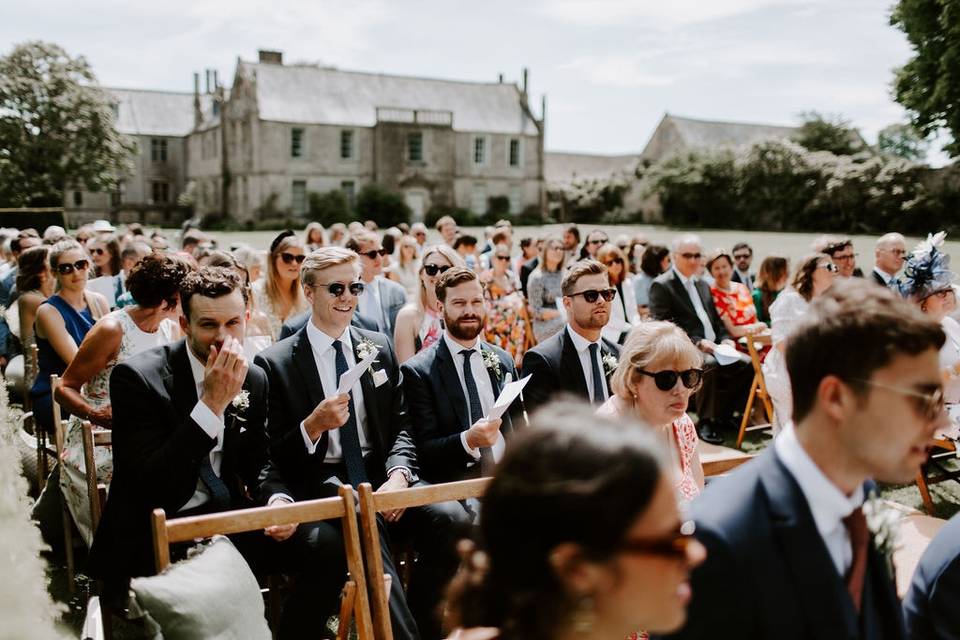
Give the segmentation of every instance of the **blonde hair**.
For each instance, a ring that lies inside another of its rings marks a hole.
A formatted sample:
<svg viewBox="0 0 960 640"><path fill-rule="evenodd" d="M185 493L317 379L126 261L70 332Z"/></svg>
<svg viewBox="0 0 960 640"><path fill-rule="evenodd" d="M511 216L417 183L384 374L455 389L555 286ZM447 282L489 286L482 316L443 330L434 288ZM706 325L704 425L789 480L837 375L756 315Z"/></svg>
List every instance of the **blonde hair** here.
<svg viewBox="0 0 960 640"><path fill-rule="evenodd" d="M596 260L605 265L607 260L612 257L620 259L622 266L618 280L615 283L611 275L610 277L610 284L615 286L624 282L629 274L628 262L622 250L616 244L608 243L601 246L596 255Z"/></svg>
<svg viewBox="0 0 960 640"><path fill-rule="evenodd" d="M326 245L326 235L323 226L317 221L310 222L305 228L303 241L305 245L313 244L310 239L313 231L316 230L320 232L320 236L319 245Z"/></svg>
<svg viewBox="0 0 960 640"><path fill-rule="evenodd" d="M267 262L267 275L265 285L265 290L267 297L275 308L281 308L278 303L281 299L280 280L276 265L277 259L284 250L295 246L303 248L303 241L294 235L289 235L281 240L270 253ZM290 294L292 299L292 304L290 315L305 311L309 306L301 287L301 279L299 275L291 284Z"/></svg>
<svg viewBox="0 0 960 640"><path fill-rule="evenodd" d="M438 253L448 261L452 267L465 267L466 263L456 251L447 245L440 243L432 246L426 249L423 254L420 261L420 268L418 272L419 292L417 299L420 310L426 309L426 290L419 275L429 256L434 253Z"/></svg>
<svg viewBox="0 0 960 640"><path fill-rule="evenodd" d="M539 259L538 265L544 273L549 272L547 266L546 255L551 244L556 243L563 249L563 238L555 234L544 237L538 253ZM564 249L560 262L558 263L556 271L562 272L567 265L568 255Z"/></svg>
<svg viewBox="0 0 960 640"><path fill-rule="evenodd" d="M301 280L306 287L314 284L317 273L336 266L351 263L359 271L359 255L353 251L339 246L326 246L313 251L306 256L301 268Z"/></svg>
<svg viewBox="0 0 960 640"><path fill-rule="evenodd" d="M653 367L673 366L680 370L701 367L703 361L700 353L683 330L673 323L666 321L648 321L638 325L631 330L621 351L620 362L610 380L611 390L623 399L631 395L629 387L637 377L636 370L647 370Z"/></svg>

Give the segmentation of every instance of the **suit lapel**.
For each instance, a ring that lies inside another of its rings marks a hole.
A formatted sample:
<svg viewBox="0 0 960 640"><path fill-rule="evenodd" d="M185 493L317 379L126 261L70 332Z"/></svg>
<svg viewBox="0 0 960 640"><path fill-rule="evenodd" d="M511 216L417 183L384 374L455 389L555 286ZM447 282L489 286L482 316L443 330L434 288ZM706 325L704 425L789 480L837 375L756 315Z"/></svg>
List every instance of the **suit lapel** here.
<svg viewBox="0 0 960 640"><path fill-rule="evenodd" d="M696 315L696 310L685 287L676 273L673 273L669 283L674 292L694 315Z"/></svg>
<svg viewBox="0 0 960 640"><path fill-rule="evenodd" d="M292 348L292 359L300 374L306 388L311 408L317 406L325 397L315 359L305 325L296 335L296 341Z"/></svg>
<svg viewBox="0 0 960 640"><path fill-rule="evenodd" d="M460 378L453 359L453 355L449 350L445 339L442 337L438 340L436 358L438 365L438 372L441 384L447 395L452 401L453 407L459 422L461 429L469 428L471 424L467 412L467 403L460 382Z"/></svg>
<svg viewBox="0 0 960 640"><path fill-rule="evenodd" d="M557 375L562 379L564 375L571 375L574 379L573 387L581 397L589 399L590 395L586 383L585 374L578 354L571 338L568 332L569 328L565 327L562 330L562 343L561 360L560 364L561 368ZM579 371L579 375L575 374Z"/></svg>
<svg viewBox="0 0 960 640"><path fill-rule="evenodd" d="M189 415L198 401L198 396L192 370L187 353L187 348L185 339L170 347L170 352L163 378L164 385L173 405L179 416L184 417Z"/></svg>
<svg viewBox="0 0 960 640"><path fill-rule="evenodd" d="M379 434L379 428L381 424L379 412L379 403L377 402L378 390L370 373L371 365L362 375L360 379L360 383L364 399L364 405L368 426L368 433L374 432ZM349 330L353 346L353 352L355 360L359 363L362 359L358 352L358 348L361 342L364 338L356 329L351 327Z"/></svg>

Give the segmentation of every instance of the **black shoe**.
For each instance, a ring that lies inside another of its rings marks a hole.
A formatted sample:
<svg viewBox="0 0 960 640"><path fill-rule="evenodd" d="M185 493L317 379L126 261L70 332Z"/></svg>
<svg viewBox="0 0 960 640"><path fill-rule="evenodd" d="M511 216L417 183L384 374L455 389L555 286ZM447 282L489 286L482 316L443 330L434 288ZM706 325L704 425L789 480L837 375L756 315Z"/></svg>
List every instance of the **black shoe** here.
<svg viewBox="0 0 960 640"><path fill-rule="evenodd" d="M702 441L712 444L723 444L723 437L713 429L712 420L704 419L700 421L698 428L698 435Z"/></svg>

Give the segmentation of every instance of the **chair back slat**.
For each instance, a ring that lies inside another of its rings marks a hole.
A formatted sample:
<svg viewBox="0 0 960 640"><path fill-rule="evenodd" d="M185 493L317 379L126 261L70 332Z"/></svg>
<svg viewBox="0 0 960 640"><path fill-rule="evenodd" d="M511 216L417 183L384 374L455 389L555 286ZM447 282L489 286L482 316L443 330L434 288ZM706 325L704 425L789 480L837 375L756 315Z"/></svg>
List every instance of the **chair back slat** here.
<svg viewBox="0 0 960 640"><path fill-rule="evenodd" d="M478 478L468 480L417 487L396 491L380 492L371 493L375 511L380 512L404 508L410 508L455 500L480 497L490 482L490 478Z"/></svg>
<svg viewBox="0 0 960 640"><path fill-rule="evenodd" d="M88 499L91 516L92 530L96 531L102 511L103 506L101 502L95 455L96 446L107 447L112 447L112 431L105 429L97 429L88 421L81 422L83 450Z"/></svg>

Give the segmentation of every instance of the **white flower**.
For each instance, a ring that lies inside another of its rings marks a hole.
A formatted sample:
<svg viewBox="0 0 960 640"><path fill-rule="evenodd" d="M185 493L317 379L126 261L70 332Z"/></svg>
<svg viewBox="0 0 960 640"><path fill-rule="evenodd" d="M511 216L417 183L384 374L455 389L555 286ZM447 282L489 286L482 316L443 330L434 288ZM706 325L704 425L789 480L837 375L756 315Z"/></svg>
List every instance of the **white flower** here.
<svg viewBox="0 0 960 640"><path fill-rule="evenodd" d="M604 370L605 376L609 376L615 371L619 364L617 358L611 354L607 353L602 355L601 359Z"/></svg>
<svg viewBox="0 0 960 640"><path fill-rule="evenodd" d="M231 405L239 412L246 410L249 406L249 390L242 390L231 400Z"/></svg>
<svg viewBox="0 0 960 640"><path fill-rule="evenodd" d="M868 530L872 533L874 546L882 555L890 559L897 546L899 525L901 514L896 510L887 506L878 496L872 491L862 506L862 510L866 520Z"/></svg>
<svg viewBox="0 0 960 640"><path fill-rule="evenodd" d="M485 367L494 373L497 378L500 378L501 374L501 363L499 357L493 351L480 349L480 351Z"/></svg>
<svg viewBox="0 0 960 640"><path fill-rule="evenodd" d="M363 360L379 350L375 343L367 338L361 338L356 347L356 353L360 360Z"/></svg>

